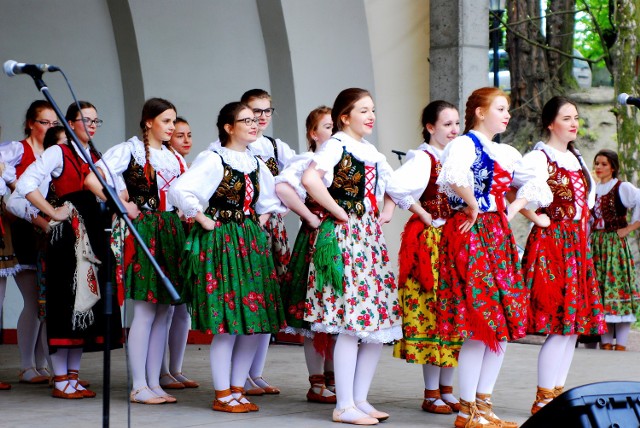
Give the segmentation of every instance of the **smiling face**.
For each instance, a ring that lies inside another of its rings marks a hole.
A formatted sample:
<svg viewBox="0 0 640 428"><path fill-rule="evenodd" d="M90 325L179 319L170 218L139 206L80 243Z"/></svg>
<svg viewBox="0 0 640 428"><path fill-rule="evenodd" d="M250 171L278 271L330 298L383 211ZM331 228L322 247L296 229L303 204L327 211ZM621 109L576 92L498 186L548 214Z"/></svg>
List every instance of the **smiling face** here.
<svg viewBox="0 0 640 428"><path fill-rule="evenodd" d="M145 121L148 131L149 142L158 147L162 144L163 141L170 141L175 129L176 111L172 109L167 109L153 119Z"/></svg>
<svg viewBox="0 0 640 428"><path fill-rule="evenodd" d="M504 132L506 129L510 119L509 106L508 100L502 96L496 96L486 110L479 107L476 109L476 113L479 117L480 126L484 131L487 136L492 137L497 134Z"/></svg>
<svg viewBox="0 0 640 428"><path fill-rule="evenodd" d="M563 144L567 144L576 139L579 126L579 116L576 108L573 104L567 103L558 109L558 111L552 123L548 127L550 134L550 142L555 142Z"/></svg>
<svg viewBox="0 0 640 428"><path fill-rule="evenodd" d="M86 145L88 142L94 135L97 130L97 127L94 121L98 119L97 111L93 108L84 108L81 110L82 114L78 113L74 121L68 121L71 128L75 133L83 144ZM89 122L86 126L87 131L88 129L89 135L85 130L85 126L82 120L83 116Z"/></svg>
<svg viewBox="0 0 640 428"><path fill-rule="evenodd" d="M439 113L438 118L435 124L426 124L425 127L430 135L429 143L440 149L444 149L445 146L459 134L460 128L459 112L455 109L449 108L445 108Z"/></svg>
<svg viewBox="0 0 640 428"><path fill-rule="evenodd" d="M360 140L372 133L376 117L375 114L375 107L372 98L368 96L365 96L354 103L353 107L348 115L342 115L340 118L343 124L342 130L356 140Z"/></svg>
<svg viewBox="0 0 640 428"><path fill-rule="evenodd" d="M253 98L246 104L253 110L252 112L258 119L258 128L261 135L270 124L271 120L271 114L267 115L264 110L271 108L271 100L267 98Z"/></svg>
<svg viewBox="0 0 640 428"><path fill-rule="evenodd" d="M251 143L257 140L258 134L258 129L259 125L254 121L255 117L252 110L248 108L244 108L237 114L233 125L229 124L224 125L226 131L229 135L229 141L225 147L237 150L243 150Z"/></svg>
<svg viewBox="0 0 640 428"><path fill-rule="evenodd" d="M184 122L179 122L175 124L175 129L169 144L181 155L184 156L188 155L192 147L192 135L190 127L188 123Z"/></svg>

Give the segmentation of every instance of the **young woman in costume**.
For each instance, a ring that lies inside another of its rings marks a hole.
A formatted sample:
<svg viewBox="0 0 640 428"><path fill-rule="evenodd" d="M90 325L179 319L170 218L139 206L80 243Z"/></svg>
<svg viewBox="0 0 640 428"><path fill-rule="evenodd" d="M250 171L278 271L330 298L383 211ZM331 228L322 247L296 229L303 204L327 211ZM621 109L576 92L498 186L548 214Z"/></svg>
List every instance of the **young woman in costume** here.
<svg viewBox="0 0 640 428"><path fill-rule="evenodd" d="M170 308L168 318L168 345L163 358L160 380L160 384L163 389L174 389L195 388L199 387L199 383L186 377L182 372L182 367L184 359L189 331L191 326L191 320L186 303L181 303ZM175 124L175 130L169 143L171 147L183 157L188 155L192 147L192 135L190 126L186 119L177 116ZM185 234L188 234L188 227L187 222L182 222L184 228Z"/></svg>
<svg viewBox="0 0 640 428"><path fill-rule="evenodd" d="M258 132L257 121L251 109L245 103L233 102L224 106L219 113L217 126L222 147L214 151L209 149L199 154L188 172L184 174L170 191L170 199L184 214L187 219L194 220L184 251L184 268L186 279L185 299L192 309L192 317L197 328L214 334L210 355L215 395L212 410L233 413L243 413L259 410L257 405L246 400L243 388L259 343L264 335L275 333L285 325L275 268L269 249L266 234L260 226L271 213L285 211L275 193L275 184L267 166L247 148L255 140Z"/></svg>
<svg viewBox="0 0 640 428"><path fill-rule="evenodd" d="M452 393L454 369L462 342L457 336L445 342L439 335L437 323L437 303L439 268L439 248L443 226L452 213L446 195L440 192L436 183L441 167L440 159L447 144L459 134L459 115L455 106L445 101L440 100L429 103L423 110L421 119L424 142L416 149L408 152L405 163L393 173L392 179L387 188L387 193L400 208L407 209L413 213L404 229L399 255L399 294L403 312L403 339L394 345L394 356L422 366L425 388L422 409L430 413L449 414L460 409L458 401Z"/></svg>
<svg viewBox="0 0 640 428"><path fill-rule="evenodd" d="M631 326L636 320L640 301L633 258L627 239L628 234L640 227L640 191L630 183L618 180L620 165L617 152L607 149L602 149L594 157L594 172L599 181L596 187L596 202L592 211L593 217L590 240L595 270L601 290L608 332L602 335L600 348L606 350L625 351ZM627 211L633 207L632 223L627 223Z"/></svg>
<svg viewBox="0 0 640 428"><path fill-rule="evenodd" d="M306 396L308 401L314 402L335 404L335 378L333 366L333 356L334 336L326 333L315 333L311 331L309 323L304 321L305 305L309 268L313 252L313 247L321 220L326 214L322 207L309 197L301 182L302 175L309 165L315 152L331 137L333 126L330 107L322 106L310 112L306 120L306 134L309 151L292 158L287 166L276 178L276 190L281 200L303 220L293 248L289 270L290 274L282 285L282 297L287 323L286 333L303 335L305 359L309 375L310 388Z"/></svg>
<svg viewBox="0 0 640 428"><path fill-rule="evenodd" d="M498 88L479 88L472 93L466 103L464 134L450 142L443 153L442 169L437 182L448 196L454 213L444 226L441 241L441 265L438 294L439 306L438 322L440 331L445 340L459 335L464 341L458 357L458 367L461 408L455 421L455 427L517 427L517 423L500 420L493 410L490 398L502 364L508 342L523 337L526 333L525 328L528 292L523 282L514 236L507 222L528 202L547 203L551 196L543 181L527 183L520 190L515 200L508 207L504 197L511 184L512 176L522 156L514 147L492 141L493 136L505 131L510 118L508 96Z"/></svg>
<svg viewBox="0 0 640 428"><path fill-rule="evenodd" d="M532 415L562 392L573 356L578 334L597 335L606 332L603 308L590 250L587 240L587 227L589 212L595 201L595 186L588 169L574 145L579 125L576 104L564 97L553 97L544 106L542 112L542 130L546 137L546 143L540 142L525 157L522 162L524 167L516 178L516 186L522 181L543 179L553 192L553 200L549 206L541 209L536 213L524 212L534 223L526 245L523 261L523 267L526 284L531 291L527 333L548 335L540 351L538 359L538 388L531 411Z"/></svg>
<svg viewBox="0 0 640 428"><path fill-rule="evenodd" d="M337 402L332 419L337 422L371 425L387 419L389 415L374 408L367 400L369 390L382 349L382 345L401 338L401 313L395 280L390 265L381 225L389 221L394 203L385 204L385 210L380 214L379 205L392 172L384 156L364 138L372 133L375 120L374 103L368 91L357 88L344 89L337 97L332 108L334 134L313 157L313 161L301 178L306 191L327 213L319 227L314 256L310 264L304 320L310 323L312 331L338 334L334 351Z"/></svg>
<svg viewBox="0 0 640 428"><path fill-rule="evenodd" d="M83 351L100 351L104 344L104 309L101 298L105 292L106 277L111 273L100 271L107 255L107 239L104 233L105 220L95 196L84 186L89 169L77 148L70 143L55 144L48 148L24 173L17 182L16 193L24 197L40 211L57 223L51 223L44 260L45 266L45 315L48 343L54 375L53 397L69 399L92 398L96 396L95 392L85 389L78 379L78 375ZM99 156L91 144L91 138L102 123L94 106L90 102L80 101L79 106L74 103L69 106L65 118L83 146L96 162ZM114 304L112 308L112 347L119 347L122 332L118 305ZM50 181L48 194L41 193L39 186Z"/></svg>
<svg viewBox="0 0 640 428"><path fill-rule="evenodd" d="M258 133L256 141L252 142L249 147L252 152L263 160L272 174L275 178L296 153L284 141L264 135L264 133L271 123L271 119L274 111L270 94L262 89L252 89L242 94L241 101L249 106L258 120ZM282 286L282 279L287 276L287 267L290 261L290 252L287 235L282 214L273 214L265 225L268 234L271 251L278 277ZM263 372L271 336L263 334L245 386L248 395L279 394L279 389L269 384L263 377Z"/></svg>
<svg viewBox="0 0 640 428"><path fill-rule="evenodd" d="M143 106L140 124L142 139L135 137L108 150L98 165L110 185L122 179L126 187L121 193L130 218L158 263L179 293L181 291L180 256L184 247L185 237L182 225L173 205L166 199L169 189L186 169L185 160L168 145L175 128L176 107L168 101L160 98L150 98ZM119 282L124 276L125 298L133 300L133 316L128 336L127 349L133 380L130 402L149 404L176 403L176 398L164 391L159 383L162 360L167 342L168 317L172 301L171 296L160 281L145 254L140 250L122 223L116 223L112 235L112 240L124 242L124 250L116 255L116 277Z"/></svg>

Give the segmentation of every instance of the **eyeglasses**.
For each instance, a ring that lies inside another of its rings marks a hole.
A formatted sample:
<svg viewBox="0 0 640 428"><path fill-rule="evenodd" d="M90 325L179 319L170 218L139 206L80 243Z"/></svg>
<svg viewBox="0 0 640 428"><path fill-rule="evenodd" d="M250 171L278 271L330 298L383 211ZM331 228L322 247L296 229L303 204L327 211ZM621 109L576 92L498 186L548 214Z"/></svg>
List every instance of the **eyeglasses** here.
<svg viewBox="0 0 640 428"><path fill-rule="evenodd" d="M60 125L60 122L58 121L53 121L39 120L35 120L35 122L37 122L44 126L51 127Z"/></svg>
<svg viewBox="0 0 640 428"><path fill-rule="evenodd" d="M97 127L99 127L103 124L103 120L99 119L93 119L93 120L89 118L80 118L82 119L77 119L74 121L82 121L86 124L85 125L89 126L92 124L93 124Z"/></svg>
<svg viewBox="0 0 640 428"><path fill-rule="evenodd" d="M275 110L275 108L271 107L266 109L261 109L257 108L253 109L252 110L255 116L258 117L262 116L263 112L266 117L271 117L273 113Z"/></svg>
<svg viewBox="0 0 640 428"><path fill-rule="evenodd" d="M258 119L255 117L253 118L245 118L236 120L236 122L243 122L246 124L244 125L251 126L252 124L256 124L258 123Z"/></svg>

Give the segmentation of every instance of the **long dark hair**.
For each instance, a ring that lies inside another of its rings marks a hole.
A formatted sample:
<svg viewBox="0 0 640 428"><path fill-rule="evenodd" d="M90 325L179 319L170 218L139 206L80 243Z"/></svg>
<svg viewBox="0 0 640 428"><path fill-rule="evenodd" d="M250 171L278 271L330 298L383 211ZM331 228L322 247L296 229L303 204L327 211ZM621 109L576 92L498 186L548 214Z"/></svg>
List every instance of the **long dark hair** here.
<svg viewBox="0 0 640 428"><path fill-rule="evenodd" d="M596 160L599 156L606 157L612 169L612 178L618 178L619 166L620 164L618 155L615 151L608 149L601 149L594 157L594 164Z"/></svg>
<svg viewBox="0 0 640 428"><path fill-rule="evenodd" d="M436 123L441 112L446 109L453 109L457 111L457 108L452 104L446 101L442 100L436 100L431 102L423 109L421 117L422 131L423 138L426 143L429 143L431 135L426 129L426 125L429 124L435 126Z"/></svg>
<svg viewBox="0 0 640 428"><path fill-rule="evenodd" d="M550 133L549 126L554 122L560 110L564 105L571 104L578 110L576 103L566 97L560 96L554 96L546 102L542 109L541 120L542 133L545 139L549 139ZM587 192L591 191L591 186L590 173L583 159L581 154L575 145L575 141L570 141L568 144L567 149L579 160L586 184Z"/></svg>
<svg viewBox="0 0 640 428"><path fill-rule="evenodd" d="M31 126L40 112L47 109L53 110L52 105L48 101L42 100L34 100L28 108L25 115L24 130L25 137L29 137L31 134Z"/></svg>
<svg viewBox="0 0 640 428"><path fill-rule="evenodd" d="M220 142L223 147L229 142L230 137L227 131L224 127L227 125L235 126L237 116L244 109L251 109L248 105L242 102L232 102L223 106L219 113L216 124Z"/></svg>
<svg viewBox="0 0 640 428"><path fill-rule="evenodd" d="M344 125L340 119L343 115L349 115L356 102L365 97L371 97L371 94L367 90L359 88L349 88L340 92L334 102L331 115L332 115L333 125L333 134L344 129Z"/></svg>
<svg viewBox="0 0 640 428"><path fill-rule="evenodd" d="M160 98L152 98L147 100L143 106L141 117L139 125L142 132L145 151L145 158L146 162L144 167L145 175L148 180L152 179L155 173L154 169L149 160L150 155L149 150L148 130L145 123L149 120L152 120L164 112L171 109L177 113L176 107L168 100ZM168 141L162 141L162 144L170 150L173 151Z"/></svg>

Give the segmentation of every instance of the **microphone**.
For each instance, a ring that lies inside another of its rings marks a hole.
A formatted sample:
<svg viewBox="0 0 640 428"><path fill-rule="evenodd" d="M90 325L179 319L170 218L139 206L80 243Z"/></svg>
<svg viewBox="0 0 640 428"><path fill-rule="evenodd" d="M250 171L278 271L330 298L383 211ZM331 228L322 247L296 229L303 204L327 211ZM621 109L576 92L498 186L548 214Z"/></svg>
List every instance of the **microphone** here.
<svg viewBox="0 0 640 428"><path fill-rule="evenodd" d="M618 103L622 105L633 105L637 107L640 107L640 98L638 98L632 97L625 93L621 93L618 97Z"/></svg>
<svg viewBox="0 0 640 428"><path fill-rule="evenodd" d="M45 64L33 64L19 63L13 60L9 60L4 63L4 72L10 77L14 76L18 74L27 74L33 77L34 74L38 75L44 72L51 72L60 71L60 69L56 66Z"/></svg>

